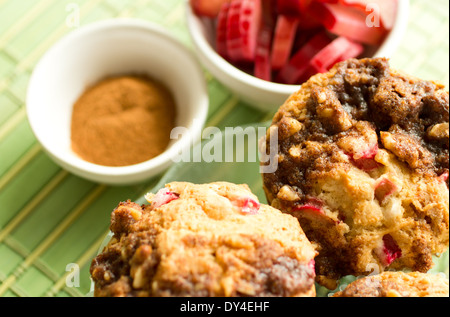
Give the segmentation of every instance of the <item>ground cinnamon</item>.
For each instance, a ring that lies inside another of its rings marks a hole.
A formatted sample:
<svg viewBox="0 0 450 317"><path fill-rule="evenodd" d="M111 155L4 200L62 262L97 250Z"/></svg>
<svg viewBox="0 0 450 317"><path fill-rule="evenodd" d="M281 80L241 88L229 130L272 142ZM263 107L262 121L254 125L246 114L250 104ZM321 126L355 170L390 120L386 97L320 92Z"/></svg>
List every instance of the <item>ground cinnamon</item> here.
<svg viewBox="0 0 450 317"><path fill-rule="evenodd" d="M108 78L87 89L74 104L71 125L71 139L73 151L86 161L105 166L125 166L140 163L158 155L166 149L170 140L170 133L175 124L176 108L172 94L164 85L147 77L135 76L121 76Z"/></svg>

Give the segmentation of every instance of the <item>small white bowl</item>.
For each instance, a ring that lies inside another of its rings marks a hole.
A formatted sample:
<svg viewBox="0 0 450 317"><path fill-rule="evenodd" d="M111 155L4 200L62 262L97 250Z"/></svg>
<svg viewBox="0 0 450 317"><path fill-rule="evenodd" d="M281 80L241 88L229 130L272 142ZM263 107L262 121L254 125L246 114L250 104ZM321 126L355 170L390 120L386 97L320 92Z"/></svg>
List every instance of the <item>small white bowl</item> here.
<svg viewBox="0 0 450 317"><path fill-rule="evenodd" d="M146 180L168 168L179 153L200 139L202 129L206 119L209 104L207 88L203 71L194 55L167 31L161 27L148 22L134 19L114 19L94 23L71 32L57 43L44 55L35 68L29 82L27 94L27 114L33 132L45 150L54 161L68 171L82 177L96 182L113 185L138 183ZM165 152L154 158L142 163L121 167L111 167L98 165L82 160L71 149L70 127L73 104L88 86L92 85L105 77L131 73L145 74L163 83L171 90L177 105L177 113L176 126L188 128L189 132L176 140L172 140Z"/></svg>
<svg viewBox="0 0 450 317"><path fill-rule="evenodd" d="M263 110L269 110L273 111L278 109L290 95L299 89L299 85L288 85L265 81L255 77L235 67L219 55L214 48L213 30L212 26L207 26L192 10L187 0L186 2L186 11L188 28L196 51L205 68L216 78L238 96L244 100ZM396 49L402 38L408 22L409 0L398 0L398 9L395 23L391 31L372 57L390 57Z"/></svg>

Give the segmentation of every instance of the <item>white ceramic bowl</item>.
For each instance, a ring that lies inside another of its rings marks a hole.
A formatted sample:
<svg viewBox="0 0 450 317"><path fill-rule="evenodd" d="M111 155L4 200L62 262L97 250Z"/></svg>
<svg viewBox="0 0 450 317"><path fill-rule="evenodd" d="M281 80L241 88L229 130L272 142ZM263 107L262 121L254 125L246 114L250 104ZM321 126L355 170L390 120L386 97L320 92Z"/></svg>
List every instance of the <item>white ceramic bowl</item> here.
<svg viewBox="0 0 450 317"><path fill-rule="evenodd" d="M277 110L282 103L293 93L299 89L299 85L287 85L265 81L248 74L235 67L220 56L214 49L213 28L205 25L201 18L194 14L187 0L186 5L187 25L196 51L205 68L216 78L233 92L244 100L263 110ZM385 40L374 54L374 57L390 57L395 51L402 38L408 22L409 8L409 0L398 0L399 7L398 8L395 24Z"/></svg>
<svg viewBox="0 0 450 317"><path fill-rule="evenodd" d="M44 55L35 68L29 82L27 97L27 113L31 127L38 140L52 159L66 170L82 177L96 182L114 185L138 183L158 174L170 166L176 156L199 139L206 117L209 103L207 89L203 71L198 63L195 55L161 27L148 22L132 19L113 19L94 23L71 32L57 43ZM78 157L71 149L70 134L71 116L74 103L87 87L108 76L132 73L145 73L166 85L173 93L177 106L176 126L188 128L190 132L177 139L172 140L167 150L160 155L143 163L121 167L108 167L87 162Z"/></svg>

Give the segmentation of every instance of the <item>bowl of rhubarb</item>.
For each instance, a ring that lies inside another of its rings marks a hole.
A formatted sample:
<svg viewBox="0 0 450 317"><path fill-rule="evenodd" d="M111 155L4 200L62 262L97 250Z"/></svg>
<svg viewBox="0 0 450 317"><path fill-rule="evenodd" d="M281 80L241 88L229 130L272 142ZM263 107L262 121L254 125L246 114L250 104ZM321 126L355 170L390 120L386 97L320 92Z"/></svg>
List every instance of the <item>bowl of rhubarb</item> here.
<svg viewBox="0 0 450 317"><path fill-rule="evenodd" d="M187 25L198 57L205 68L218 80L238 96L256 107L266 110L275 110L306 81L314 74L326 72L337 63L352 58L375 57L391 57L401 40L407 24L409 4L408 0L186 0Z"/></svg>

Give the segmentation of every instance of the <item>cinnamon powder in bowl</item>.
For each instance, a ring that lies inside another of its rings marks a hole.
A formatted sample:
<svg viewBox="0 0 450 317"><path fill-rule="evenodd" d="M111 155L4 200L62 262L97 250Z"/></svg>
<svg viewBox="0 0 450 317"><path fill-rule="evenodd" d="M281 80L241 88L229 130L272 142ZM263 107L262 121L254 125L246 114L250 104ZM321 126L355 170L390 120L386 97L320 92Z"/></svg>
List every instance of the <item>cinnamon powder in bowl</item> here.
<svg viewBox="0 0 450 317"><path fill-rule="evenodd" d="M31 128L44 151L61 167L78 176L99 183L111 185L130 185L144 182L164 171L201 139L202 130L208 114L209 98L204 73L195 55L167 30L158 25L138 19L116 18L93 23L76 29L56 43L44 55L35 67L29 82L27 94L27 114ZM171 137L173 126L182 128L181 132ZM166 86L173 96L173 105L169 95L161 85Z"/></svg>
<svg viewBox="0 0 450 317"><path fill-rule="evenodd" d="M163 152L167 147L170 141L170 132L174 128L176 111L173 96L165 85L148 77L128 75L107 78L87 89L74 104L71 125L71 142L73 151L83 159L92 163L107 166L126 166L140 163L155 157Z"/></svg>

